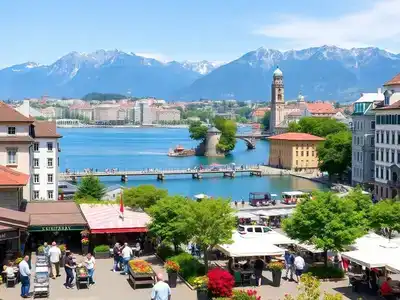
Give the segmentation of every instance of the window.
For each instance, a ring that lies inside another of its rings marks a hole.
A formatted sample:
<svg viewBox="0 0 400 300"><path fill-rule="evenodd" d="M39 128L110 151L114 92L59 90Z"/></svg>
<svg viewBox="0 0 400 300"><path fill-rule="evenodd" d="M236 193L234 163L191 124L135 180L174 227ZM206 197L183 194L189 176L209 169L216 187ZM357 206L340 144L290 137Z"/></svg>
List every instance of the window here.
<svg viewBox="0 0 400 300"><path fill-rule="evenodd" d="M53 151L53 143L52 142L48 142L47 145L48 152L49 151Z"/></svg>
<svg viewBox="0 0 400 300"><path fill-rule="evenodd" d="M37 152L39 151L39 143L34 143L34 151Z"/></svg>
<svg viewBox="0 0 400 300"><path fill-rule="evenodd" d="M357 140L356 145L360 145L360 140L358 136L356 139L356 142Z"/></svg>
<svg viewBox="0 0 400 300"><path fill-rule="evenodd" d="M375 121L371 121L370 127L373 131L375 128Z"/></svg>
<svg viewBox="0 0 400 300"><path fill-rule="evenodd" d="M386 154L386 162L389 162L389 152L387 149Z"/></svg>
<svg viewBox="0 0 400 300"><path fill-rule="evenodd" d="M395 135L393 131L392 134L392 144L395 144Z"/></svg>
<svg viewBox="0 0 400 300"><path fill-rule="evenodd" d="M255 232L260 233L262 233L262 228L260 227L255 227L254 230L255 228Z"/></svg>
<svg viewBox="0 0 400 300"><path fill-rule="evenodd" d="M316 156L315 155L315 152L313 150L312 152L312 157Z"/></svg>
<svg viewBox="0 0 400 300"><path fill-rule="evenodd" d="M383 163L384 159L384 153L382 149L381 151L381 160Z"/></svg>
<svg viewBox="0 0 400 300"><path fill-rule="evenodd" d="M397 144L400 144L400 135L398 132L397 137Z"/></svg>
<svg viewBox="0 0 400 300"><path fill-rule="evenodd" d="M48 158L47 161L47 166L48 168L52 168L53 166L53 158Z"/></svg>
<svg viewBox="0 0 400 300"><path fill-rule="evenodd" d="M397 164L400 164L400 151L398 151L397 154Z"/></svg>
<svg viewBox="0 0 400 300"><path fill-rule="evenodd" d="M309 151L306 151L306 156L309 156Z"/></svg>
<svg viewBox="0 0 400 300"><path fill-rule="evenodd" d="M395 153L396 152L392 151L391 156L391 163L394 163L395 161Z"/></svg>
<svg viewBox="0 0 400 300"><path fill-rule="evenodd" d="M301 151L301 155L303 158L304 155L304 151Z"/></svg>
<svg viewBox="0 0 400 300"><path fill-rule="evenodd" d="M296 167L298 164L298 160L296 160Z"/></svg>
<svg viewBox="0 0 400 300"><path fill-rule="evenodd" d="M47 174L47 183L50 183L48 184L53 183L53 174Z"/></svg>
<svg viewBox="0 0 400 300"><path fill-rule="evenodd" d="M379 144L379 132L376 132L376 139Z"/></svg>
<svg viewBox="0 0 400 300"><path fill-rule="evenodd" d="M386 133L386 143L389 144L390 142L390 136L388 130Z"/></svg>
<svg viewBox="0 0 400 300"><path fill-rule="evenodd" d="M371 153L371 161L374 161L375 159L375 153Z"/></svg>
<svg viewBox="0 0 400 300"><path fill-rule="evenodd" d="M16 133L16 128L14 127L8 127L8 134L11 135L15 135Z"/></svg>
<svg viewBox="0 0 400 300"><path fill-rule="evenodd" d="M38 184L39 182L39 174L34 174L34 180L33 178L34 183Z"/></svg>
<svg viewBox="0 0 400 300"><path fill-rule="evenodd" d="M34 167L37 168L39 167L39 159L38 158L34 158L33 163Z"/></svg>
<svg viewBox="0 0 400 300"><path fill-rule="evenodd" d="M379 160L379 152L380 154L379 150L376 150L376 158L378 162Z"/></svg>
<svg viewBox="0 0 400 300"><path fill-rule="evenodd" d="M298 151L296 151L296 156L298 156Z"/></svg>
<svg viewBox="0 0 400 300"><path fill-rule="evenodd" d="M385 132L381 131L381 141L379 142L384 143L384 133Z"/></svg>
<svg viewBox="0 0 400 300"><path fill-rule="evenodd" d="M33 191L33 199L38 200L39 198L39 191Z"/></svg>
<svg viewBox="0 0 400 300"><path fill-rule="evenodd" d="M379 169L380 168L376 167L376 175L375 173L376 178L379 178Z"/></svg>
<svg viewBox="0 0 400 300"><path fill-rule="evenodd" d="M383 175L383 168L380 168L380 178L383 179L384 178Z"/></svg>
<svg viewBox="0 0 400 300"><path fill-rule="evenodd" d="M253 228L252 227L248 227L250 228L247 228L247 232L253 232Z"/></svg>
<svg viewBox="0 0 400 300"><path fill-rule="evenodd" d="M386 178L384 179L389 180L389 171L390 170L386 169Z"/></svg>
<svg viewBox="0 0 400 300"><path fill-rule="evenodd" d="M54 196L54 194L52 190L48 190L50 191L47 191L47 195L49 200L52 200Z"/></svg>
<svg viewBox="0 0 400 300"><path fill-rule="evenodd" d="M10 165L16 165L17 163L17 150L19 149L13 148L8 148L7 151L7 164Z"/></svg>

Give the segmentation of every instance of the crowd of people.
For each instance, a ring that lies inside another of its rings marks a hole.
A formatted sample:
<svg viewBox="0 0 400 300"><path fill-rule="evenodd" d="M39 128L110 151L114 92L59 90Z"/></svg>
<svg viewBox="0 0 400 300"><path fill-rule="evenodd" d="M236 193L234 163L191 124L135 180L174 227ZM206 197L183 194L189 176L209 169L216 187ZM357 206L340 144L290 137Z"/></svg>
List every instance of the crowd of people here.
<svg viewBox="0 0 400 300"><path fill-rule="evenodd" d="M139 240L136 242L134 247L130 247L126 241L122 246L121 244L117 242L114 246L112 252L113 250L113 266L112 271L114 272L123 271L123 275L128 273L128 264L130 260L136 256L140 256L141 252L141 244Z"/></svg>

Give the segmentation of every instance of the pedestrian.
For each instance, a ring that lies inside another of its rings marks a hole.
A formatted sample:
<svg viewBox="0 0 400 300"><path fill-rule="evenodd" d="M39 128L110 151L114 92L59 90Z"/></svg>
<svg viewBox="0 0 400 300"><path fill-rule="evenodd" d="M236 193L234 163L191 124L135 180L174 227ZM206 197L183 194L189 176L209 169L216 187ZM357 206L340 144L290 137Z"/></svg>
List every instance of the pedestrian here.
<svg viewBox="0 0 400 300"><path fill-rule="evenodd" d="M113 268L113 272L117 272L118 268L118 265L120 261L121 250L120 249L120 244L117 242L113 248L113 257L114 261Z"/></svg>
<svg viewBox="0 0 400 300"><path fill-rule="evenodd" d="M94 272L95 268L95 259L92 255L91 253L88 253L85 260L86 266L88 270L89 282L89 284L95 284L94 280L93 279Z"/></svg>
<svg viewBox="0 0 400 300"><path fill-rule="evenodd" d="M258 256L254 264L254 276L255 274L256 284L257 286L261 286L262 280L262 273L265 265L263 260L259 257Z"/></svg>
<svg viewBox="0 0 400 300"><path fill-rule="evenodd" d="M157 273L157 282L154 286L151 293L151 299L154 300L170 300L171 298L171 290L169 286L166 282L163 281L163 276L160 272L158 275Z"/></svg>
<svg viewBox="0 0 400 300"><path fill-rule="evenodd" d="M48 262L48 264L50 268L49 253L50 247L47 242L44 242L43 246L44 248L44 253L46 260L47 264Z"/></svg>
<svg viewBox="0 0 400 300"><path fill-rule="evenodd" d="M237 208L238 203L237 202L235 199L234 203L236 208Z"/></svg>
<svg viewBox="0 0 400 300"><path fill-rule="evenodd" d="M61 276L60 273L60 267L61 251L57 245L56 242L52 242L52 245L48 252L50 254L48 254L51 266L50 267L50 276L54 279L57 277Z"/></svg>
<svg viewBox="0 0 400 300"><path fill-rule="evenodd" d="M21 284L21 297L24 298L29 298L30 282L30 277L31 273L30 268L28 262L29 260L29 256L25 256L23 260L19 263L19 269Z"/></svg>
<svg viewBox="0 0 400 300"><path fill-rule="evenodd" d="M124 274L128 274L128 264L131 259L133 255L133 253L132 248L127 245L129 244L125 242L124 244L124 248L122 250L122 257L124 268Z"/></svg>
<svg viewBox="0 0 400 300"><path fill-rule="evenodd" d="M73 271L75 268L75 264L73 260L72 253L69 251L66 252L65 264L66 280L65 284L66 288L73 288L72 281L73 283L74 277Z"/></svg>
<svg viewBox="0 0 400 300"><path fill-rule="evenodd" d="M245 203L245 202L243 198L241 199L242 209L244 207Z"/></svg>
<svg viewBox="0 0 400 300"><path fill-rule="evenodd" d="M293 275L294 261L295 259L293 254L288 251L285 251L285 257L284 255L285 261L286 276L285 274L286 281L287 280L293 281ZM290 272L290 278L288 277L289 275Z"/></svg>
<svg viewBox="0 0 400 300"><path fill-rule="evenodd" d="M297 282L299 282L300 278L303 273L305 265L305 262L303 258L299 255L297 255L294 260L295 271Z"/></svg>

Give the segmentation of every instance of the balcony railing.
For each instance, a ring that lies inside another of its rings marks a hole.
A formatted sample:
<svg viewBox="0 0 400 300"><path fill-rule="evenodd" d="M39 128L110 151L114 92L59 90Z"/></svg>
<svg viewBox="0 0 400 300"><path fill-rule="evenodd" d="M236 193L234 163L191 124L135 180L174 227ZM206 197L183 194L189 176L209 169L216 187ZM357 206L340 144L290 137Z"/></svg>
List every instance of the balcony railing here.
<svg viewBox="0 0 400 300"><path fill-rule="evenodd" d="M400 182L399 180L393 181L394 180L390 180L387 182L390 187L395 188L400 188Z"/></svg>

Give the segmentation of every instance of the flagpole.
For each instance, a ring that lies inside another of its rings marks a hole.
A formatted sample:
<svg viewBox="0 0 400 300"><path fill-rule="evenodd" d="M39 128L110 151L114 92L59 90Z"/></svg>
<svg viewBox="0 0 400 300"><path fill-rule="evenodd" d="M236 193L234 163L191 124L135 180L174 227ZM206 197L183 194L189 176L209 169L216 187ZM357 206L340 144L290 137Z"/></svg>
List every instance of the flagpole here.
<svg viewBox="0 0 400 300"><path fill-rule="evenodd" d="M124 210L123 195L123 191L122 189L120 196L120 216L123 221L124 219Z"/></svg>

